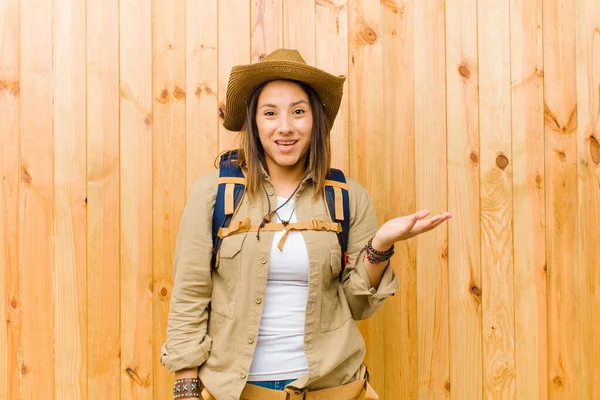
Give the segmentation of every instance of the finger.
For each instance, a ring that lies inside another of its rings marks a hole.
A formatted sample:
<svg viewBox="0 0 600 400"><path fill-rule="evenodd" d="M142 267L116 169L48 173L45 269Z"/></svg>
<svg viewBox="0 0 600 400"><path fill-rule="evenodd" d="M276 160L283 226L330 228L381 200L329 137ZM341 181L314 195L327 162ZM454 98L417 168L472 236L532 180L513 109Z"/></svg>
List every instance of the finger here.
<svg viewBox="0 0 600 400"><path fill-rule="evenodd" d="M430 210L426 209L423 209L418 211L412 216L417 220L421 220L429 215L430 215Z"/></svg>

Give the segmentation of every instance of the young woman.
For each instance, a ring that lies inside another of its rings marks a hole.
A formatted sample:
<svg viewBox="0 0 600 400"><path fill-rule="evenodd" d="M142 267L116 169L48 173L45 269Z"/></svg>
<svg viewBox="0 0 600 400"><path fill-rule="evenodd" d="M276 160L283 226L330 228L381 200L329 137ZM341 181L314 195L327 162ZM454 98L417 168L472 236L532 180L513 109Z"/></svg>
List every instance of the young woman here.
<svg viewBox="0 0 600 400"><path fill-rule="evenodd" d="M174 280L166 341L160 361L176 376L174 398L235 399L330 399L377 398L366 381L364 366L365 344L354 321L370 317L398 287L397 279L388 262L392 255L394 243L435 228L450 217L449 212L427 219L428 210L390 220L378 228L374 207L365 189L352 179L347 179L350 219L346 265L342 267L342 253L324 196L324 189L329 175L331 155L329 134L340 104L345 76L336 77L306 64L297 51L281 49L269 55L260 63L234 67L229 80L224 127L241 132L240 152L234 161L242 170L246 178L245 194L223 236L215 264L210 265L213 254L212 221L219 182L219 171L201 177L194 186L182 219L174 262Z"/></svg>

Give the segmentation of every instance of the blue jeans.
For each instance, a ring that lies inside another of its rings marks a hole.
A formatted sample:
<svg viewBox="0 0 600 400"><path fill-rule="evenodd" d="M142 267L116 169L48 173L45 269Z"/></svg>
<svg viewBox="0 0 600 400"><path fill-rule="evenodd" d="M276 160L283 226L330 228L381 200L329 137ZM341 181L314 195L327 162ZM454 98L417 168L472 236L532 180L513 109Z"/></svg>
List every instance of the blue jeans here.
<svg viewBox="0 0 600 400"><path fill-rule="evenodd" d="M267 381L247 382L250 384L265 388L267 389L283 391L286 385L290 384L290 383L295 381L295 379L290 380Z"/></svg>

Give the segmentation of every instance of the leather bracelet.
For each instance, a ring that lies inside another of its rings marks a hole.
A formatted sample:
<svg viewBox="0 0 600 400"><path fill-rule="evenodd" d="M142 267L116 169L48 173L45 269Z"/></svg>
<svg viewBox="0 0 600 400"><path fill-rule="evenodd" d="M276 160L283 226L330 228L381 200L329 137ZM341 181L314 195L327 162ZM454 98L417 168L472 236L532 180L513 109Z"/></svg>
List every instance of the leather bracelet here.
<svg viewBox="0 0 600 400"><path fill-rule="evenodd" d="M395 246L393 245L387 250L383 252L374 249L372 246L373 236L368 242L367 246L367 250L374 255L384 257L391 258L395 252Z"/></svg>
<svg viewBox="0 0 600 400"><path fill-rule="evenodd" d="M199 378L187 378L185 379L181 379L175 380L175 384L173 390L174 399L186 397L195 397L200 398Z"/></svg>

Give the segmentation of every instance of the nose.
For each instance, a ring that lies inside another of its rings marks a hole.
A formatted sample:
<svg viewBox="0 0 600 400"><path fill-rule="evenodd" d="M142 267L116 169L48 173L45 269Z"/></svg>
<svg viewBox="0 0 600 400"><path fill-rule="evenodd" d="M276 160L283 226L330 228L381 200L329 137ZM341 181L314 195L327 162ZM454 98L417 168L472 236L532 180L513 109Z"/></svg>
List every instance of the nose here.
<svg viewBox="0 0 600 400"><path fill-rule="evenodd" d="M279 133L284 134L293 132L292 131L292 122L290 121L290 117L286 115L282 115L279 120Z"/></svg>

